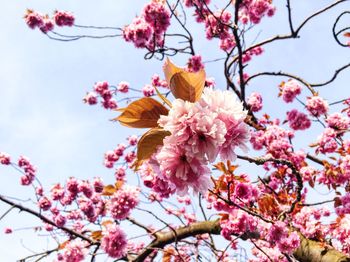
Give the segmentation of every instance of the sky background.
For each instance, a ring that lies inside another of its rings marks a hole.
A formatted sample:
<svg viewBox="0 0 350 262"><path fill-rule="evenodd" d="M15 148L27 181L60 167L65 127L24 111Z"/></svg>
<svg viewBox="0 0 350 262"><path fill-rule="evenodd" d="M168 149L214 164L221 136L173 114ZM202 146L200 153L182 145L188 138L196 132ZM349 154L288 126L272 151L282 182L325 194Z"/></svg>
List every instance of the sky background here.
<svg viewBox="0 0 350 262"><path fill-rule="evenodd" d="M63 1L16 0L18 1L4 1L0 18L0 30L3 36L0 45L0 150L9 153L15 161L19 155L27 155L38 169L38 177L44 185L49 186L56 182L63 182L69 175L87 179L99 175L106 181L113 181L113 171L105 168L102 164L104 152L113 148L119 143L124 141L131 131L108 120L116 116L116 112L108 112L98 106L90 107L82 103L82 99L86 92L91 90L94 82L105 80L115 85L124 80L129 82L133 88L139 89L150 82L151 76L155 73L162 75L161 62L155 60L147 61L143 60L144 50L136 50L131 43L126 43L120 38L98 40L86 39L67 43L52 41L39 31L30 30L22 19L27 7L41 12L52 14L55 9L72 11L75 15L77 24L103 26L122 26L128 24L147 1L140 1L103 0L99 1L84 0ZM328 80L333 74L335 69L350 61L349 49L338 47L331 35L331 27L337 15L343 10L349 10L350 4L347 2L324 14L310 23L302 30L300 39L274 43L266 47L264 55L255 59L247 68L249 75L262 71L285 71L299 76L312 83ZM1 261L13 261L31 253L26 248L36 251L45 250L47 238L38 238L29 230L20 230L11 235L0 234ZM299 106L295 104L286 106L277 98L278 84L286 78L265 78L251 81L247 93L257 91L262 92L265 103L264 110L273 116L278 116L283 119L286 111ZM249 33L248 39L262 39L280 33L288 33L288 28L284 1L275 1L277 5L276 17L266 19ZM1 182L0 189L1 194L27 200L32 195L32 189L19 186L19 174L8 168L0 167ZM195 37L195 48L205 61L223 57L223 53L217 50L218 41L205 41L203 25L197 25L192 28ZM333 84L319 89L320 94L332 102L350 96L349 86L350 76L349 72L344 72ZM292 1L294 21L297 26L307 15L332 2L323 0ZM9 225L15 229L39 224L37 220L13 210L9 215L0 221L0 230ZM207 76L216 78L217 88L225 88L222 63L218 62L206 65ZM299 135L297 142L301 146L314 141L320 130L316 127L304 134ZM183 64L187 57L174 58L175 63ZM7 210L8 206L0 204L0 214ZM250 165L244 172L251 172L255 170ZM60 31L75 34L76 29Z"/></svg>

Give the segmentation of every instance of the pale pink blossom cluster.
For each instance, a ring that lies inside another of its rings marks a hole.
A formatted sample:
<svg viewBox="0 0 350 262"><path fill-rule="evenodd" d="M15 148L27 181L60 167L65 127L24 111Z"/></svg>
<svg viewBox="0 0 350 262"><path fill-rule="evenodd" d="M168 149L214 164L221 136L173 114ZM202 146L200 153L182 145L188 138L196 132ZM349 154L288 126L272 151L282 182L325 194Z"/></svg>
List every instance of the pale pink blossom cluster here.
<svg viewBox="0 0 350 262"><path fill-rule="evenodd" d="M4 229L4 233L7 234L11 234L13 232L12 228L7 227Z"/></svg>
<svg viewBox="0 0 350 262"><path fill-rule="evenodd" d="M157 175L156 173L160 172L156 161L153 157L149 162L145 162L140 168L139 172L145 186L152 189L153 192L151 192L152 197L156 194L156 198L161 200L163 198L169 198L175 191L175 187L171 184ZM155 163L152 165L149 163L151 162Z"/></svg>
<svg viewBox="0 0 350 262"><path fill-rule="evenodd" d="M260 130L252 132L250 141L253 146L254 150L260 150L265 147L268 153L270 153L273 157L278 158L288 158L292 146L290 143L290 139L294 137L294 133L292 131L286 130L277 125L273 124L275 125L268 126L265 131Z"/></svg>
<svg viewBox="0 0 350 262"><path fill-rule="evenodd" d="M274 15L275 11L275 7L273 5L271 0L244 0L241 4L239 10L239 19L243 24L247 24L249 22L256 24L260 23L261 19L266 15L270 17Z"/></svg>
<svg viewBox="0 0 350 262"><path fill-rule="evenodd" d="M350 125L350 120L348 117L344 117L342 114L338 113L334 113L332 114L327 116L326 121L328 125L328 127L335 129L335 130L344 131L348 129Z"/></svg>
<svg viewBox="0 0 350 262"><path fill-rule="evenodd" d="M212 78L206 78L205 83L205 87L214 88L215 86L215 79L211 77Z"/></svg>
<svg viewBox="0 0 350 262"><path fill-rule="evenodd" d="M142 88L143 95L146 97L149 97L154 95L155 94L155 90L154 86L148 84L146 85Z"/></svg>
<svg viewBox="0 0 350 262"><path fill-rule="evenodd" d="M253 112L257 112L261 110L263 106L263 100L261 94L257 92L253 92L249 97L247 103L250 106L250 110Z"/></svg>
<svg viewBox="0 0 350 262"><path fill-rule="evenodd" d="M208 14L205 20L206 34L207 39L217 38L221 39L225 39L231 36L230 33L229 29L231 29L226 25L231 23L230 22L232 17L232 15L229 11L225 10L217 10L216 12Z"/></svg>
<svg viewBox="0 0 350 262"><path fill-rule="evenodd" d="M308 181L312 180L313 177L318 174L318 172L314 167L310 166L305 166L301 168L300 171L299 171L302 176L303 181Z"/></svg>
<svg viewBox="0 0 350 262"><path fill-rule="evenodd" d="M104 165L108 168L113 168L115 163L123 156L125 151L127 147L125 144L121 143L117 145L117 147L113 150L107 151L104 156Z"/></svg>
<svg viewBox="0 0 350 262"><path fill-rule="evenodd" d="M156 46L162 47L164 44L164 34L170 24L170 13L168 9L163 4L158 1L151 1L150 3L146 4L142 11L141 16L134 19L131 24L127 26L123 29L123 33L124 39L128 42L134 43L135 47L140 48L147 48L151 50L155 50Z"/></svg>
<svg viewBox="0 0 350 262"><path fill-rule="evenodd" d="M56 25L61 27L64 26L73 26L74 24L75 19L74 15L70 12L64 11L55 11L54 16L54 18Z"/></svg>
<svg viewBox="0 0 350 262"><path fill-rule="evenodd" d="M154 74L151 79L152 86L159 88L158 87L168 88L168 84L166 80L159 78L161 77L157 74Z"/></svg>
<svg viewBox="0 0 350 262"><path fill-rule="evenodd" d="M347 155L341 158L340 161L339 167L340 167L342 175L349 179L350 179L350 155L347 154Z"/></svg>
<svg viewBox="0 0 350 262"><path fill-rule="evenodd" d="M27 157L23 156L20 156L18 160L18 167L22 169L24 173L21 177L20 179L21 185L26 185L24 186L31 185L35 178L36 174L36 169L34 166Z"/></svg>
<svg viewBox="0 0 350 262"><path fill-rule="evenodd" d="M27 12L24 17L25 19L25 21L29 28L33 29L38 28L44 33L46 33L53 30L54 26L54 24L53 20L48 17L48 15L43 15L33 10L27 10Z"/></svg>
<svg viewBox="0 0 350 262"><path fill-rule="evenodd" d="M123 186L123 187L115 192L110 201L109 211L114 219L121 220L125 219L130 214L131 210L135 208L138 205L139 201L139 196L140 190L139 188L126 185Z"/></svg>
<svg viewBox="0 0 350 262"><path fill-rule="evenodd" d="M0 164L5 165L9 165L11 164L11 160L10 155L4 152L0 152Z"/></svg>
<svg viewBox="0 0 350 262"><path fill-rule="evenodd" d="M195 55L191 57L190 57L188 61L187 66L189 72L197 72L204 68L204 64L202 62L202 57L199 55Z"/></svg>
<svg viewBox="0 0 350 262"><path fill-rule="evenodd" d="M97 104L98 100L98 94L102 99L102 106L106 109L113 109L117 108L117 103L115 99L113 97L113 93L114 95L115 91L110 89L108 82L104 81L103 82L99 82L95 83L93 92L89 92L83 99L84 103L91 105Z"/></svg>
<svg viewBox="0 0 350 262"><path fill-rule="evenodd" d="M245 234L246 236L251 235L256 235L257 230L258 222L256 218L238 209L234 209L229 215L228 219L221 220L220 224L221 228L221 235L226 239L230 241L238 235L242 235Z"/></svg>
<svg viewBox="0 0 350 262"><path fill-rule="evenodd" d="M257 56L261 55L264 51L264 49L260 46L254 48L250 50L249 50L242 55L242 63L245 64L249 62L249 60L250 62L253 56Z"/></svg>
<svg viewBox="0 0 350 262"><path fill-rule="evenodd" d="M130 84L128 82L124 81L123 81L119 83L117 87L117 91L118 91L122 93L128 93L130 86Z"/></svg>
<svg viewBox="0 0 350 262"><path fill-rule="evenodd" d="M294 215L293 220L293 226L300 230L300 231L304 236L309 238L324 237L328 231L326 226L322 224L322 220L326 217L330 217L330 211L326 208L304 207L298 213Z"/></svg>
<svg viewBox="0 0 350 262"><path fill-rule="evenodd" d="M336 141L337 134L335 130L331 128L325 128L322 134L318 137L317 141L317 145L316 152L319 153L319 152L324 154L329 153L333 153L338 147L338 145Z"/></svg>
<svg viewBox="0 0 350 262"><path fill-rule="evenodd" d="M297 232L289 232L289 230L288 225L281 221L276 221L270 228L266 237L270 244L276 245L280 252L289 254L293 253L294 250L299 247L300 243L300 240Z"/></svg>
<svg viewBox="0 0 350 262"><path fill-rule="evenodd" d="M103 231L103 236L101 240L101 247L110 257L118 259L126 255L127 251L127 241L126 236L122 229L117 225L113 224L114 225L107 225L105 229Z"/></svg>
<svg viewBox="0 0 350 262"><path fill-rule="evenodd" d="M340 197L339 199L341 203L341 205L336 208L336 212L338 216L341 216L345 214L350 214L350 194L348 191L345 195Z"/></svg>
<svg viewBox="0 0 350 262"><path fill-rule="evenodd" d="M254 243L260 248L254 247L252 249L252 256L256 256L248 261L251 262L272 262L270 261L277 262L288 262L288 260L285 255L283 255L277 247L273 247L269 242L262 240L258 240Z"/></svg>
<svg viewBox="0 0 350 262"><path fill-rule="evenodd" d="M348 254L349 256L350 252L350 237L349 239L350 231L350 214L343 215L345 216L340 217L339 221L333 225L331 232L331 236L334 238L332 242L332 243L337 249L342 251Z"/></svg>
<svg viewBox="0 0 350 262"><path fill-rule="evenodd" d="M38 28L45 34L54 29L54 23L58 26L71 26L75 23L74 22L75 19L72 13L65 11L55 11L54 15L51 19L48 15L43 15L33 10L27 10L27 11L24 17L25 21L29 28L33 29Z"/></svg>
<svg viewBox="0 0 350 262"><path fill-rule="evenodd" d="M283 82L280 86L280 93L283 99L286 103L291 103L295 99L297 95L301 94L301 90L302 90L301 86L296 80L292 79L291 79L286 82Z"/></svg>
<svg viewBox="0 0 350 262"><path fill-rule="evenodd" d="M303 130L307 129L311 126L311 122L307 115L295 109L291 110L292 111L287 112L287 119L290 127L294 130Z"/></svg>
<svg viewBox="0 0 350 262"><path fill-rule="evenodd" d="M68 262L82 262L88 253L88 248L87 248L89 244L85 241L83 241L79 239L75 239L68 242L65 246L62 252L57 255L57 261Z"/></svg>
<svg viewBox="0 0 350 262"><path fill-rule="evenodd" d="M327 113L328 109L328 102L319 96L311 96L313 97L308 97L306 103L306 107L310 114L316 117L318 117Z"/></svg>
<svg viewBox="0 0 350 262"><path fill-rule="evenodd" d="M238 147L247 151L246 143L249 138L249 133L248 128L244 121L246 114L241 103L236 100L232 92L226 91L222 91L205 88L204 92L200 100L196 103L192 103L178 99L174 101L168 115L162 116L159 120L159 125L172 134L164 139L164 144L149 163L153 166L153 170L161 180L171 184L170 188L175 187L178 194L184 194L188 192L189 187L193 188L194 192L206 192L210 184L208 163L213 161L220 155L221 159L225 160L229 159L234 160L236 156L234 151Z"/></svg>

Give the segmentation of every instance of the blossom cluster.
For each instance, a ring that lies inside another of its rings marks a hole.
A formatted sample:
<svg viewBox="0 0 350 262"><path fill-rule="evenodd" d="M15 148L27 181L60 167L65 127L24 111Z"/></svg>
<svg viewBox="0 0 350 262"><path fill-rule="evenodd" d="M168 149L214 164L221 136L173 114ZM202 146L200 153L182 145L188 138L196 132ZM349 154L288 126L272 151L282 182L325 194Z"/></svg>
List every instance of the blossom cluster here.
<svg viewBox="0 0 350 262"><path fill-rule="evenodd" d="M32 184L36 176L36 169L34 165L32 164L28 158L24 156L20 156L18 159L17 163L12 163L11 160L11 156L8 154L4 152L0 152L0 164L3 165L13 165L20 169L21 170L22 176L20 177L20 181L21 185L27 186Z"/></svg>
<svg viewBox="0 0 350 262"><path fill-rule="evenodd" d="M193 103L177 99L172 103L172 107L167 116L161 116L158 122L160 126L172 134L166 137L163 142L164 144L149 162L155 172L162 182L166 181L166 188L171 191L175 187L178 194L183 195L188 191L189 187L193 188L194 192L206 192L210 184L209 175L210 171L206 164L213 162L220 155L221 159L226 160L234 160L236 156L235 151L237 147L246 150L246 143L249 138L249 132L247 126L244 122L246 114L241 103L237 102L233 94L228 91L222 91L205 88L201 99L195 103Z"/></svg>
<svg viewBox="0 0 350 262"><path fill-rule="evenodd" d="M56 25L60 27L67 26L73 26L75 18L73 14L69 12L65 11L55 11L53 17L51 18L47 15L43 15L33 10L27 10L27 12L25 15L25 21L29 28L33 29L38 28L44 33L48 33L48 32L53 30L54 29L54 25Z"/></svg>
<svg viewBox="0 0 350 262"><path fill-rule="evenodd" d="M162 47L164 44L164 34L170 24L170 11L166 8L164 4L158 1L152 1L145 5L140 16L135 18L134 19L131 24L130 24L123 29L123 35L124 39L128 42L132 42L137 48L147 48L153 51L157 46Z"/></svg>
<svg viewBox="0 0 350 262"><path fill-rule="evenodd" d="M232 25L233 27L232 14L227 9L221 10L219 9L215 11L210 10L208 6L211 0L202 1L194 0L185 0L185 7L195 7L194 15L198 23L204 23L205 27L206 37L209 39L216 38L220 38L220 48L225 51L230 52L236 45L235 38L231 31ZM247 24L250 22L257 25L265 15L269 16L273 16L275 12L275 8L270 0L244 0L239 6L238 18L243 24Z"/></svg>
<svg viewBox="0 0 350 262"><path fill-rule="evenodd" d="M240 6L239 13L239 20L244 24L246 24L250 22L254 24L256 24L260 23L261 19L266 15L270 17L274 15L275 11L275 7L273 5L271 0L243 0Z"/></svg>

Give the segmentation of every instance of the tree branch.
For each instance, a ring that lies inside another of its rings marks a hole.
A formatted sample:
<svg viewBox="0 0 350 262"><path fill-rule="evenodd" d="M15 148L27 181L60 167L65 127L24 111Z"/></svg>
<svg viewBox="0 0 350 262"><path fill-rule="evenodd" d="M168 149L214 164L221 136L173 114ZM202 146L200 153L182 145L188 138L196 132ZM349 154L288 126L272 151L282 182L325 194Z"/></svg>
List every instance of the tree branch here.
<svg viewBox="0 0 350 262"><path fill-rule="evenodd" d="M20 204L13 202L5 197L1 195L0 196L0 201L1 201L13 207L30 214L40 219L44 222L53 226L64 231L72 236L80 238L90 243L91 244L95 244L95 242L87 237L73 230L63 226L61 227L57 226L54 222L41 214L40 213L28 208L23 206Z"/></svg>

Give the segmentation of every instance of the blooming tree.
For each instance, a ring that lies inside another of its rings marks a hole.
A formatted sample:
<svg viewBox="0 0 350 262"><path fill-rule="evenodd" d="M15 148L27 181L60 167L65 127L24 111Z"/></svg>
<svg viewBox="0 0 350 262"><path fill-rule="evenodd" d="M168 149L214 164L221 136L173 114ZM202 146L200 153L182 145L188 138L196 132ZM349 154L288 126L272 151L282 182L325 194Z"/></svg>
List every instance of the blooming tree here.
<svg viewBox="0 0 350 262"><path fill-rule="evenodd" d="M213 2L209 0L150 0L128 25L121 28L78 25L76 16L66 11L55 11L52 17L33 10L26 10L25 21L29 28L41 30L44 35L57 41L74 41L84 38L119 37L145 52L145 59L159 59L164 61L164 76L153 75L149 84L140 90L131 87L127 80L114 85L106 81L98 81L82 100L89 105L100 104L115 115L116 125L123 125L140 135L132 135L104 155L104 165L115 173L115 180L104 183L100 177L81 179L70 177L48 188L42 186L36 174L36 168L27 157L21 156L16 159L4 152L0 152L0 164L18 169L21 174L20 184L34 188L36 208L28 207L1 194L0 201L36 217L42 222L41 229L46 231L59 242L51 249L25 258L20 261L39 260L49 257L55 261L98 261L100 257L129 261L243 261L350 261L350 140L348 134L350 126L350 98L342 97L336 102L328 102L318 88L332 83L350 64L337 68L329 80L319 83L312 83L294 74L283 72L253 72L248 65L254 65L255 57L264 55L264 47L278 41L289 41L302 37L304 26L337 6L344 6L347 0L338 0L311 14L298 23L294 21L292 1L285 0L287 15L284 20L290 29L287 33L259 41L247 41L249 34L260 27L261 21L275 15L276 9L273 0L242 0ZM208 41L216 39L224 58L214 61L223 65L226 86L217 86L212 76L207 76L203 56L195 50L192 26L188 20L189 15L194 17L193 23L198 23ZM249 83L264 76L283 79L274 91L276 98L294 107L290 110L280 109L278 118L265 110L262 91L247 89ZM334 39L341 47L349 48L349 26L342 26L350 12L343 10L334 22L332 30ZM60 27L70 27L68 31L90 29L98 31L113 30L113 34L96 36L77 33L67 35L60 33ZM310 190L322 188L330 192L328 200L318 202L310 196ZM307 146L298 142L305 132L314 129ZM127 225L131 225L140 233L138 237L128 237ZM186 66L178 66L173 62L179 56L188 58ZM242 241L250 256L239 257L238 252ZM143 213L154 220L149 221L133 215L135 211ZM258 167L257 171L241 167L243 162ZM139 181L136 185L129 182L129 176L137 176ZM4 230L7 235L13 232L10 226ZM162 215L153 212L155 208L163 210Z"/></svg>

